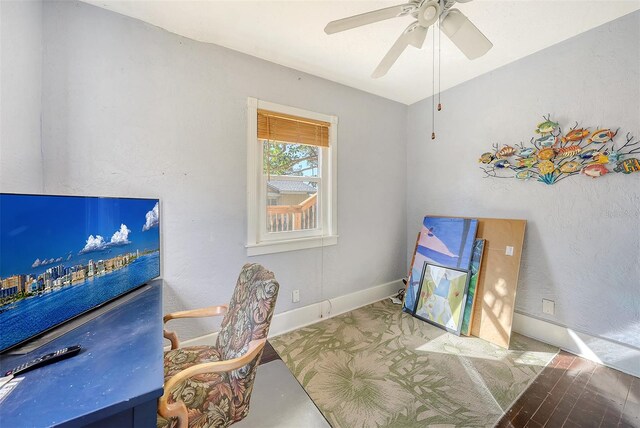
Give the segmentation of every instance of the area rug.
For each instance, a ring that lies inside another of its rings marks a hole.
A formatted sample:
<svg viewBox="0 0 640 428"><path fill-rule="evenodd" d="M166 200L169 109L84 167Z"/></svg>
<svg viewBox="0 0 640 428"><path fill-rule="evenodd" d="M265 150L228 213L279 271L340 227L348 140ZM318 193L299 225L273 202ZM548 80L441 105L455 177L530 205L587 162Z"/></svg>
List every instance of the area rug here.
<svg viewBox="0 0 640 428"><path fill-rule="evenodd" d="M439 426L492 427L558 352L556 348L517 334L512 334L510 350L505 350L475 337L458 337L401 312L400 306L384 300L274 338L269 340L282 359L333 427L414 427Z"/></svg>

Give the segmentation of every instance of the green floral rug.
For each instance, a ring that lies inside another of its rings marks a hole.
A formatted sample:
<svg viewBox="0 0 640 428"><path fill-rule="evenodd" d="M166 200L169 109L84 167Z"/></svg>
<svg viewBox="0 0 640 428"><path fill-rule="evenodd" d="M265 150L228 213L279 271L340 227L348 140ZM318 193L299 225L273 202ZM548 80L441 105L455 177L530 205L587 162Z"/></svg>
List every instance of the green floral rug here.
<svg viewBox="0 0 640 428"><path fill-rule="evenodd" d="M510 350L505 350L475 337L458 337L405 314L387 299L269 340L283 360L333 427L414 427L439 426L492 427L556 354L559 349L517 334L512 334Z"/></svg>

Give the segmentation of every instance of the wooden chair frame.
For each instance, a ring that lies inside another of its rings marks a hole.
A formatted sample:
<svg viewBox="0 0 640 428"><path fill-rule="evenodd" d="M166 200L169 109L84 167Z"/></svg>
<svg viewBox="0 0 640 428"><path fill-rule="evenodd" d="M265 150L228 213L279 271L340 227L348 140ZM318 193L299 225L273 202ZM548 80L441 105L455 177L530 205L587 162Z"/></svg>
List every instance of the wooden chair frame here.
<svg viewBox="0 0 640 428"><path fill-rule="evenodd" d="M242 367L253 361L259 354L266 343L266 338L258 340L254 340L249 343L249 348L242 356L228 360L211 362L198 364L187 368L179 372L166 381L164 385L164 392L162 396L159 400L158 409L158 413L166 419L176 417L178 420L177 428L186 428L188 425L188 412L186 407L183 402L179 401L168 403L171 390L178 384L186 379L199 374L217 372L215 373L228 372ZM219 305L198 309L176 312L165 315L163 319L165 325L169 320L181 318L193 318L217 316L226 314L228 310L228 305ZM177 349L179 346L179 341L175 332L163 330L163 336L171 341L171 349Z"/></svg>
<svg viewBox="0 0 640 428"><path fill-rule="evenodd" d="M189 318L198 318L220 316L224 316L228 310L228 304L220 305L190 310L180 311L167 314L163 317L163 323L165 324L172 319ZM163 331L163 336L171 342L171 350L179 348L179 340L176 333L165 329Z"/></svg>

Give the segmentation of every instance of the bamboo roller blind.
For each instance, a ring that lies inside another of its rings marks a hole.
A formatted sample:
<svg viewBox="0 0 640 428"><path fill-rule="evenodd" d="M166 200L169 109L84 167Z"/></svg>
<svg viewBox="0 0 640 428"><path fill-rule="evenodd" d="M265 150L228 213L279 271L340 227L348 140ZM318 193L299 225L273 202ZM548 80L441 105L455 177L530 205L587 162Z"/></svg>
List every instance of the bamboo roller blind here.
<svg viewBox="0 0 640 428"><path fill-rule="evenodd" d="M258 119L258 129L257 134L258 139L281 141L282 142L302 144L325 147L329 147L329 131L330 123L322 121L259 109L257 113Z"/></svg>

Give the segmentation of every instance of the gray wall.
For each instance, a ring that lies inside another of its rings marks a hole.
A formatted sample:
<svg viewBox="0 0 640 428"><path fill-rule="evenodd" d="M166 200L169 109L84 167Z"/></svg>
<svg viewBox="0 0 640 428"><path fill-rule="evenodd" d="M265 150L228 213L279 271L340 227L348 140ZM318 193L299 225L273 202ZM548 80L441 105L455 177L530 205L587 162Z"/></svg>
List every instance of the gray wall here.
<svg viewBox="0 0 640 428"><path fill-rule="evenodd" d="M40 126L41 106L42 38L42 2L4 1L0 2L0 184L0 192L40 193L43 189L43 181Z"/></svg>
<svg viewBox="0 0 640 428"><path fill-rule="evenodd" d="M133 19L82 3L49 1L44 3L43 124L45 192L49 193L126 196L156 196L162 199L163 256L166 311L228 302L241 266L246 262L246 107L247 96L339 116L338 203L339 245L251 258L274 271L281 284L277 313L402 278L406 268L405 240L406 220L405 176L406 106L227 49L186 39ZM291 304L291 290L300 289L300 304ZM183 332L188 337L208 332L201 327Z"/></svg>
<svg viewBox="0 0 640 428"><path fill-rule="evenodd" d="M426 213L525 218L529 220L516 310L593 334L639 346L640 328L640 175L612 175L592 181L579 176L554 185L483 179L476 160L493 142L510 143L528 139L541 114L551 113L564 124L577 120L586 125L607 125L640 135L640 13L635 13L444 92L444 111L438 114L438 140L431 142L430 99L408 107L213 45L194 42L128 18L84 4L66 2L36 2L2 2L0 191L161 197L163 201L163 240L167 311L228 301L239 268L246 258L245 146L246 96L250 96L340 116L339 185L339 245L322 250L314 249L253 258L275 270L282 284L279 312L403 277L421 217ZM541 298L556 300L556 315L552 318L541 313ZM290 304L290 291L299 287L302 301L297 305ZM192 336L206 332L201 325L182 332Z"/></svg>
<svg viewBox="0 0 640 428"><path fill-rule="evenodd" d="M584 126L621 127L619 142L628 131L640 139L640 11L631 14L460 85L441 94L444 110L436 116L437 140L431 141L431 98L410 106L408 112L407 180L408 186L408 242L415 238L422 216L428 213L459 216L522 218L528 221L516 306L517 311L555 322L585 332L640 347L640 173L629 175L613 174L594 180L582 176L572 177L551 186L536 182L484 178L477 161L480 154L491 149L491 143L512 144L529 140L542 114L549 113L565 127L577 120ZM555 317L542 314L542 297L556 301Z"/></svg>

